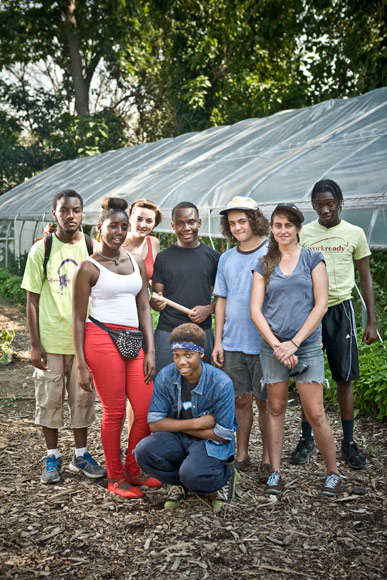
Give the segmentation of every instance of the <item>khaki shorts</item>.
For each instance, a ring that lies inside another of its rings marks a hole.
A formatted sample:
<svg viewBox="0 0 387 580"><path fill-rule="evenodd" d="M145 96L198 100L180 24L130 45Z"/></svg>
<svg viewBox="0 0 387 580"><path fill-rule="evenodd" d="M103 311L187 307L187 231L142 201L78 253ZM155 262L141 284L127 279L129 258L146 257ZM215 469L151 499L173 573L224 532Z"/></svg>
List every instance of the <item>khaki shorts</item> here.
<svg viewBox="0 0 387 580"><path fill-rule="evenodd" d="M63 405L65 397L65 392L67 389L67 401L70 413L70 424L72 428L78 429L90 426L95 419L94 407L95 391L89 392L84 391L78 383L76 360L74 355L47 354L47 370L35 369L33 376L35 380L35 390L36 406L35 423L41 426L56 429L63 427Z"/></svg>

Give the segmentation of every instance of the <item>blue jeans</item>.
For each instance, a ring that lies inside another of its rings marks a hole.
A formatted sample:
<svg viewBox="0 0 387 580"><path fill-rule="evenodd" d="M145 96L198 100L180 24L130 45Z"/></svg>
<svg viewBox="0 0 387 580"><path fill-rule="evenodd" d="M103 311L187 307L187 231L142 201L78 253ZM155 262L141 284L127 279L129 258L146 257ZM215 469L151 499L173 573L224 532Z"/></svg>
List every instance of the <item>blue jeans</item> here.
<svg viewBox="0 0 387 580"><path fill-rule="evenodd" d="M186 488L198 494L204 495L214 493L226 484L231 475L231 468L225 461L208 456L205 445L205 440L195 438L181 432L174 433L168 432L157 432L145 438L138 443L134 451L137 463L144 472L158 479L165 484L172 485L182 485Z"/></svg>

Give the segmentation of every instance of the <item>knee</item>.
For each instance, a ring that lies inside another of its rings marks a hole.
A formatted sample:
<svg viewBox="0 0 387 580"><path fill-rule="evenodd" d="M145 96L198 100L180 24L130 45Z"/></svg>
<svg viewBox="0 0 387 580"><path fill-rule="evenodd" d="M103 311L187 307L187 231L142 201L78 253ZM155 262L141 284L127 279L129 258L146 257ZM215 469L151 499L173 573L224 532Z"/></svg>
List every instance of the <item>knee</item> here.
<svg viewBox="0 0 387 580"><path fill-rule="evenodd" d="M251 394L246 394L244 395L235 397L235 406L237 410L243 410L247 409L252 406L252 399Z"/></svg>
<svg viewBox="0 0 387 580"><path fill-rule="evenodd" d="M324 409L322 408L313 408L306 411L305 410L306 417L308 421L314 428L319 427L325 422L325 416Z"/></svg>
<svg viewBox="0 0 387 580"><path fill-rule="evenodd" d="M284 403L280 401L270 401L268 405L268 412L271 416L275 417L279 417L285 414L287 406L286 403Z"/></svg>

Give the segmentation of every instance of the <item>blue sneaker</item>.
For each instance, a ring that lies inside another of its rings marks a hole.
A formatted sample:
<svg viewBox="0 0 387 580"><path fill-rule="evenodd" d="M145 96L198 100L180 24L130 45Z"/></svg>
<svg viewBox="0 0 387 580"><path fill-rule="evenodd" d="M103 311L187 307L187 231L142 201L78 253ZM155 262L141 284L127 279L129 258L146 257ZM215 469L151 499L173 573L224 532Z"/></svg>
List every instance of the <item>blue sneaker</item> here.
<svg viewBox="0 0 387 580"><path fill-rule="evenodd" d="M43 461L45 464L41 477L41 483L45 484L52 483L56 483L60 481L60 475L62 471L62 461L61 457L56 458L55 455L51 455L43 459Z"/></svg>
<svg viewBox="0 0 387 580"><path fill-rule="evenodd" d="M73 472L78 472L82 471L86 476L93 479L97 478L106 477L106 472L105 468L96 462L92 457L90 453L86 452L83 456L76 457L75 453L72 460L69 465L69 469Z"/></svg>

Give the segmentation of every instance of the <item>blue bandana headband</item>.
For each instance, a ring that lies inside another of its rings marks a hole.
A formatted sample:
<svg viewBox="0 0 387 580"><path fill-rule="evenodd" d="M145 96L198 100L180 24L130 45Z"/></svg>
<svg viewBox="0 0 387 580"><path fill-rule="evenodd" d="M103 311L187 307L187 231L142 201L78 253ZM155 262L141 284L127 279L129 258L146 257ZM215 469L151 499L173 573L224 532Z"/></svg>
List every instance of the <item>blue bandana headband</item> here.
<svg viewBox="0 0 387 580"><path fill-rule="evenodd" d="M179 349L183 349L197 352L203 354L204 352L204 348L195 344L191 342L175 342L171 344L171 348L172 350Z"/></svg>

